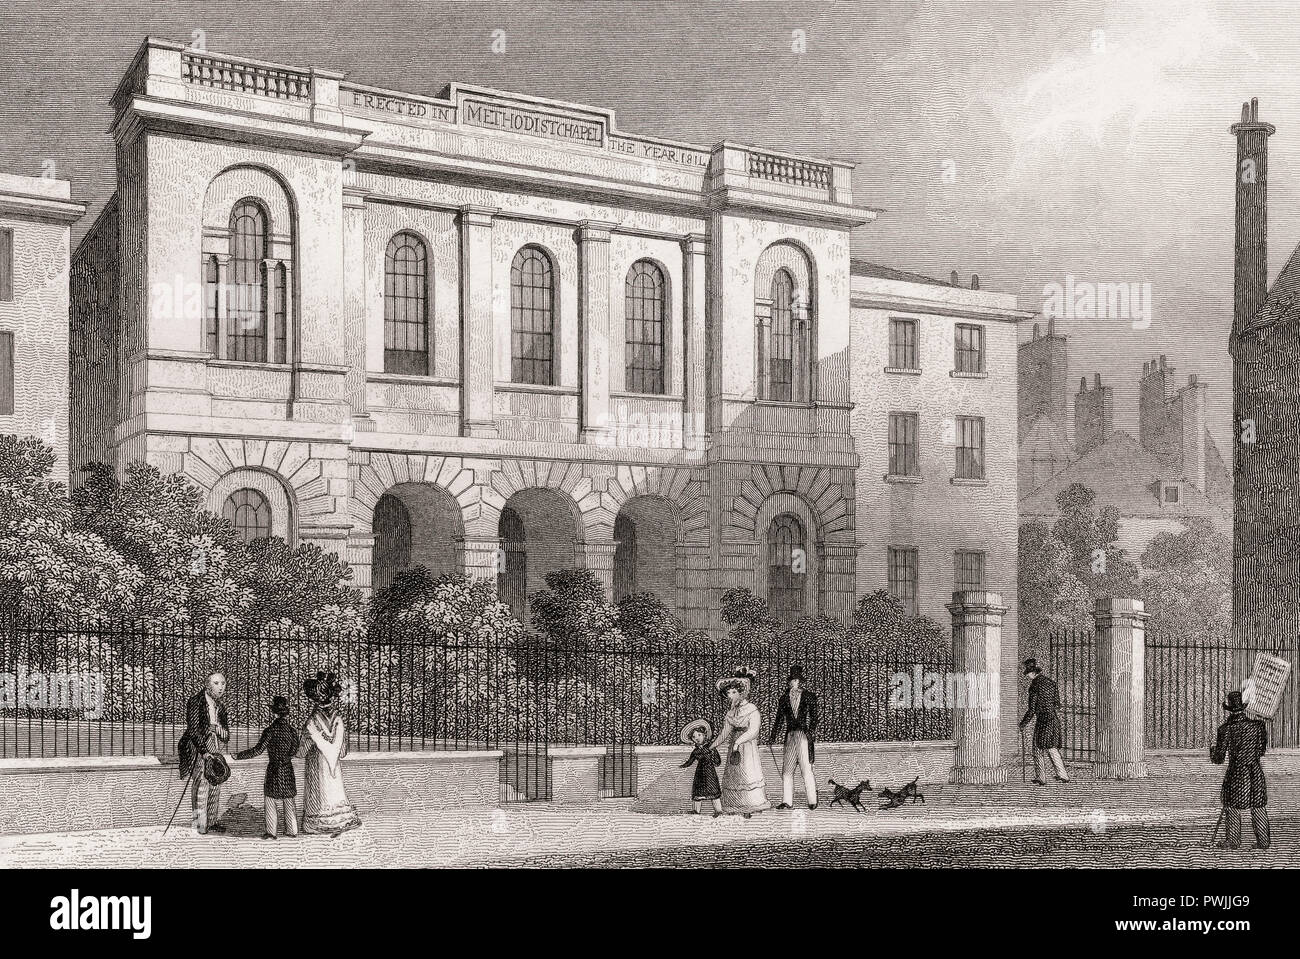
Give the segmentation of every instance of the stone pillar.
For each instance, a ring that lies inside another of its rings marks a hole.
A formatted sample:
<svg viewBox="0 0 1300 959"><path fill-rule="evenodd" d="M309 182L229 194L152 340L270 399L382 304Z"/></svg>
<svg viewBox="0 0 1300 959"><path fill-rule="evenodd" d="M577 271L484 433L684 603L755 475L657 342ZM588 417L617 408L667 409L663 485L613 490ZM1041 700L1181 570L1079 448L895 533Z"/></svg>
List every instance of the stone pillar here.
<svg viewBox="0 0 1300 959"><path fill-rule="evenodd" d="M1144 759L1144 719L1145 622L1148 617L1140 600L1104 596L1096 600L1094 615L1096 623L1095 668L1096 719L1095 730L1095 777L1121 779L1146 777L1147 769Z"/></svg>
<svg viewBox="0 0 1300 959"><path fill-rule="evenodd" d="M1007 782L1008 772L1002 761L1000 726L1001 637L1003 618L1007 611L998 593L978 591L953 592L953 602L947 607L951 614L953 627L954 671L960 675L955 687L965 693L978 692L977 702L966 700L953 704L955 755L951 781L960 784L994 784Z"/></svg>
<svg viewBox="0 0 1300 959"><path fill-rule="evenodd" d="M475 206L463 206L460 210L461 236L461 343L462 347L461 362L461 431L463 436L496 437L497 431L494 416L495 346L493 304L493 260L492 241L494 209Z"/></svg>
<svg viewBox="0 0 1300 959"><path fill-rule="evenodd" d="M772 300L764 298L755 298L755 344L754 395L756 399L769 399L768 380L769 375L768 356L769 337L772 314Z"/></svg>
<svg viewBox="0 0 1300 959"><path fill-rule="evenodd" d="M579 282L578 289L580 338L581 396L579 411L583 442L607 444L610 431L610 399L609 376L610 348L610 250L611 223L584 220L579 225Z"/></svg>
<svg viewBox="0 0 1300 959"><path fill-rule="evenodd" d="M366 268L364 245L364 199L362 195L344 190L344 305L345 315L347 371L345 378L345 393L352 410L355 428L371 431L375 427L367 409L366 391L367 367Z"/></svg>
<svg viewBox="0 0 1300 959"><path fill-rule="evenodd" d="M458 565L470 579L489 578L495 586L497 575L504 570L504 560L500 550L500 540L496 537L472 537L466 536L457 541Z"/></svg>
<svg viewBox="0 0 1300 959"><path fill-rule="evenodd" d="M214 356L225 359L228 355L229 319L230 269L231 256L224 254L217 254L218 274L217 302L218 306L218 327L217 346Z"/></svg>
<svg viewBox="0 0 1300 959"><path fill-rule="evenodd" d="M584 566L593 572L604 588L607 602L613 602L613 582L614 560L616 544L612 542L593 543L589 542L583 545L583 554Z"/></svg>
<svg viewBox="0 0 1300 959"><path fill-rule="evenodd" d="M706 335L707 331L707 267L708 237L701 234L690 234L683 239L683 339L684 343L683 384L684 408L683 445L686 449L703 447L707 431Z"/></svg>

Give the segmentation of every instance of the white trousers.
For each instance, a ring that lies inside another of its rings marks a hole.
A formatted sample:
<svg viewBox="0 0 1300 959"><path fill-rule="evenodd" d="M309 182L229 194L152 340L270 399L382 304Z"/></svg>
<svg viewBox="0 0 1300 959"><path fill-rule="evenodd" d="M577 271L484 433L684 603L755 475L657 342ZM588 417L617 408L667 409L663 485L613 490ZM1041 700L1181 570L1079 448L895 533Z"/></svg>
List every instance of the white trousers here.
<svg viewBox="0 0 1300 959"><path fill-rule="evenodd" d="M270 797L265 797L265 829L266 833L273 836L277 835L279 820L284 819L286 836L297 836L299 831L296 803L296 798L275 799Z"/></svg>
<svg viewBox="0 0 1300 959"><path fill-rule="evenodd" d="M809 805L815 805L817 801L816 778L809 756L809 744L806 734L800 731L787 734L783 752L782 774L783 802L787 805L793 805L794 779L796 763L801 765L806 798Z"/></svg>

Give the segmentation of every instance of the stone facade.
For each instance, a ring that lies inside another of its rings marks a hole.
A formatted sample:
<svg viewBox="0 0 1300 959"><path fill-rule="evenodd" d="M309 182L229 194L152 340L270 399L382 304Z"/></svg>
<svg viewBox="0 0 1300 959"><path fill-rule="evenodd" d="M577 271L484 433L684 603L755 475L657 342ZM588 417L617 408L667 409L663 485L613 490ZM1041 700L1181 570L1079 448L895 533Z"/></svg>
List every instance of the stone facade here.
<svg viewBox="0 0 1300 959"><path fill-rule="evenodd" d="M71 202L69 183L52 178L0 174L0 307L0 361L7 367L0 373L5 395L0 397L0 433L37 436L55 450L54 478L65 482L68 476L69 388L69 348L68 327L69 297L70 225L86 212L83 204Z"/></svg>
<svg viewBox="0 0 1300 959"><path fill-rule="evenodd" d="M624 133L607 110L454 84L434 98L350 84L339 74L204 52L148 39L114 95L119 191L76 253L83 274L108 273L76 313L79 330L112 340L111 357L75 387L109 415L74 438L76 450L123 466L140 458L190 477L240 528L318 544L348 559L361 587L380 586L409 564L494 577L516 607L549 570L584 564L614 593L656 591L692 627L716 627L720 591L744 585L796 612L847 616L864 586L881 587L875 541L864 547L860 516L864 476L854 417L880 380L853 358L883 334L861 315L850 279L849 232L874 216L853 204L851 165L724 142L707 147ZM1015 496L1012 338L989 337L998 370L979 383L936 378L943 395L976 391L979 403L1004 409L1011 454L990 448L991 485ZM984 523L985 490L951 490L979 541L999 540L995 590L1014 591L1015 522ZM919 298L924 316L977 314L999 323L1013 312L1008 297L968 292ZM943 619L937 578L925 606ZM777 570L779 556L798 557L792 576Z"/></svg>

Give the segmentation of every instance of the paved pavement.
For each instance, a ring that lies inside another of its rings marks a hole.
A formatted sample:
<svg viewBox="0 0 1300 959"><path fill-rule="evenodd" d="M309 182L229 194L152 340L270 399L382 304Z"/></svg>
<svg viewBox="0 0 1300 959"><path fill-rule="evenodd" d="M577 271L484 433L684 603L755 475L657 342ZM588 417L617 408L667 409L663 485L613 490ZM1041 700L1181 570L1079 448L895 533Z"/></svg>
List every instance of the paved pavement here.
<svg viewBox="0 0 1300 959"><path fill-rule="evenodd" d="M280 868L307 866L573 866L714 865L957 865L1240 866L1295 865L1300 858L1300 779L1276 779L1270 783L1270 810L1276 823L1274 848L1268 852L1211 850L1207 841L1217 815L1217 784L1208 779L1073 783L1067 786L926 787L927 803L880 811L870 802L865 812L837 809L770 811L753 817L655 816L631 812L628 800L610 800L586 806L533 803L494 808L458 808L408 815L368 815L359 829L334 838L315 836L261 840L261 807L243 803L225 813L226 835L197 836L187 828L129 828L65 834L0 837L0 867L74 866L135 867L236 866Z"/></svg>

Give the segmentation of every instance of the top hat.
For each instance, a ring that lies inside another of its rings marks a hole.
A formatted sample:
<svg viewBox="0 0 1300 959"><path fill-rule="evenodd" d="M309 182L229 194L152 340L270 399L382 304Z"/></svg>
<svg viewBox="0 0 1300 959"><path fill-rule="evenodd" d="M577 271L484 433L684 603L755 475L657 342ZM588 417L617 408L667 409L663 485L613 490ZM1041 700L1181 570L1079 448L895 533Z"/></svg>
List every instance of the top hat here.
<svg viewBox="0 0 1300 959"><path fill-rule="evenodd" d="M203 756L204 764L204 777L211 786L220 786L230 778L230 768L223 756L217 753L208 753Z"/></svg>
<svg viewBox="0 0 1300 959"><path fill-rule="evenodd" d="M288 716L290 708L286 697L277 695L273 697L272 701L269 705L270 711L277 716Z"/></svg>
<svg viewBox="0 0 1300 959"><path fill-rule="evenodd" d="M708 721L704 719L698 719L686 725L681 731L680 738L683 743L692 744L691 734L696 729L703 729L706 741L712 738L712 728Z"/></svg>
<svg viewBox="0 0 1300 959"><path fill-rule="evenodd" d="M1031 658L1024 660L1024 667L1023 674L1026 675L1040 671L1035 658Z"/></svg>
<svg viewBox="0 0 1300 959"><path fill-rule="evenodd" d="M723 678L717 681L716 686L719 694L725 694L726 690L734 686L740 690L742 697L748 699L752 688L752 684L756 674L751 670L745 667L741 667L732 675Z"/></svg>
<svg viewBox="0 0 1300 959"><path fill-rule="evenodd" d="M1233 713L1242 712L1247 708L1243 701L1242 691L1236 690L1228 692L1226 700L1223 705L1224 709Z"/></svg>
<svg viewBox="0 0 1300 959"><path fill-rule="evenodd" d="M804 681L804 676L802 667L798 664L790 666L787 682L797 680L802 684Z"/></svg>

